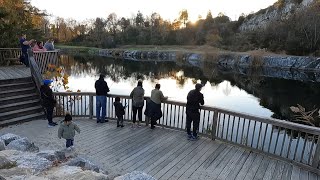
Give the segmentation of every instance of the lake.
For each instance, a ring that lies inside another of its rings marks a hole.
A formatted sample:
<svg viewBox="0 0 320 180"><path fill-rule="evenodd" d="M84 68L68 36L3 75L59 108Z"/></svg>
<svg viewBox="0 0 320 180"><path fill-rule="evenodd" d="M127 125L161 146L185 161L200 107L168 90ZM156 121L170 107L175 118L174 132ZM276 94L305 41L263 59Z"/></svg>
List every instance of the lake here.
<svg viewBox="0 0 320 180"><path fill-rule="evenodd" d="M142 79L144 88L147 96L149 96L156 83L160 83L164 95L169 97L169 99L185 102L188 92L193 89L196 83L206 84L201 91L204 95L206 105L214 106L264 117L272 117L282 119L289 119L293 117L289 107L293 105L300 104L309 110L315 107L320 107L320 83L315 82L311 79L302 81L268 77L261 75L258 71L249 75L237 72L226 71L211 63L206 63L199 66L193 66L188 63L135 61L114 59L96 56L81 56L61 55L60 60L60 64L70 76L68 86L73 91L81 90L83 92L95 92L94 85L100 73L106 74L106 80L110 89L110 94L129 95L131 91L136 85L138 79ZM57 91L64 91L63 88L58 88Z"/></svg>

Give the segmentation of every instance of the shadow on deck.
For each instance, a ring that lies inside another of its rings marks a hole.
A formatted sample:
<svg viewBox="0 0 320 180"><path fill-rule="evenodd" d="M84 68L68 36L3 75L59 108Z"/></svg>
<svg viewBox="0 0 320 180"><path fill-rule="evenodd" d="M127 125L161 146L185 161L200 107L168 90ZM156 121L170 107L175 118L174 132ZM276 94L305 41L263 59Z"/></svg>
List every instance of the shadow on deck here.
<svg viewBox="0 0 320 180"><path fill-rule="evenodd" d="M153 176L157 179L264 179L280 180L288 179L315 180L320 178L316 174L304 170L287 162L280 161L251 151L240 147L229 145L220 141L203 138L197 141L191 141L187 140L185 132L178 131L157 127L154 131L144 126L140 128L131 129L129 123L123 128L117 128L114 121L103 124L96 124L94 120L74 118L81 129L81 134L77 134L75 140L75 146L79 154L85 156L112 174L122 174L136 170L145 172ZM13 133L30 138L39 146L41 150L64 148L65 141L57 138L57 133L58 127L48 128L46 120L38 120L30 122L0 129L0 134L9 133ZM57 121L62 119L55 118Z"/></svg>

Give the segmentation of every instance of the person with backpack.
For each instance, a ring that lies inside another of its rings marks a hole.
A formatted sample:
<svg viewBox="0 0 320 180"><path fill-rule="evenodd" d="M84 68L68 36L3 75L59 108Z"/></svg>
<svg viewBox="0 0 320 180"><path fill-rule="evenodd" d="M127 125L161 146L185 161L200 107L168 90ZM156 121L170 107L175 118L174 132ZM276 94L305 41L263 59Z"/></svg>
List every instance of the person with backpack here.
<svg viewBox="0 0 320 180"><path fill-rule="evenodd" d="M44 106L46 112L46 116L48 121L48 126L49 128L57 125L57 123L53 122L53 110L56 104L56 100L54 98L53 93L50 87L50 85L52 82L52 80L45 80L44 79L43 84L40 88L41 97L43 106Z"/></svg>
<svg viewBox="0 0 320 180"><path fill-rule="evenodd" d="M115 109L115 113L117 117L117 127L124 127L123 122L123 115L125 115L125 110L123 110L127 107L123 106L123 105L120 101L120 97L116 97L115 100L114 105Z"/></svg>

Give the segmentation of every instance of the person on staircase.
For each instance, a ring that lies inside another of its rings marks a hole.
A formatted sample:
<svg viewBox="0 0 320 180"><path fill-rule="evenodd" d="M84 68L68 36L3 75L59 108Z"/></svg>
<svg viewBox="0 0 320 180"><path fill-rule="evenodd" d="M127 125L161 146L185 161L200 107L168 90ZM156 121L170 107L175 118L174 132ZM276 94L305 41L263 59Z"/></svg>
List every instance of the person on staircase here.
<svg viewBox="0 0 320 180"><path fill-rule="evenodd" d="M46 111L46 115L48 122L48 127L52 127L57 125L57 123L53 122L53 110L56 104L56 100L54 98L53 93L50 87L50 85L52 82L52 80L45 80L44 79L43 84L40 88L41 97L43 105Z"/></svg>

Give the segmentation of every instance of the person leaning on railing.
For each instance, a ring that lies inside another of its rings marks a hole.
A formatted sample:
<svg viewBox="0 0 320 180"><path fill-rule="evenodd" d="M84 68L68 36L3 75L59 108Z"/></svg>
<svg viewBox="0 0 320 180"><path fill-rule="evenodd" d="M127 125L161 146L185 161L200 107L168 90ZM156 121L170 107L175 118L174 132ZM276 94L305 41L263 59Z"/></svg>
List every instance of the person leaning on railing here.
<svg viewBox="0 0 320 180"><path fill-rule="evenodd" d="M160 89L160 84L156 84L155 89L154 88L151 92L151 96L147 103L147 107L145 111L145 115L151 118L151 129L154 129L157 123L156 121L160 119L162 117L161 104L163 102L169 98L167 96L165 97Z"/></svg>
<svg viewBox="0 0 320 180"><path fill-rule="evenodd" d="M203 86L202 84L196 84L195 87L195 89L190 91L187 96L186 115L186 125L188 137L189 140L197 140L198 138L197 133L199 126L200 118L200 114L199 109L200 111L200 105L204 105L204 98L202 93L200 92ZM193 121L193 133L191 133L191 124Z"/></svg>

